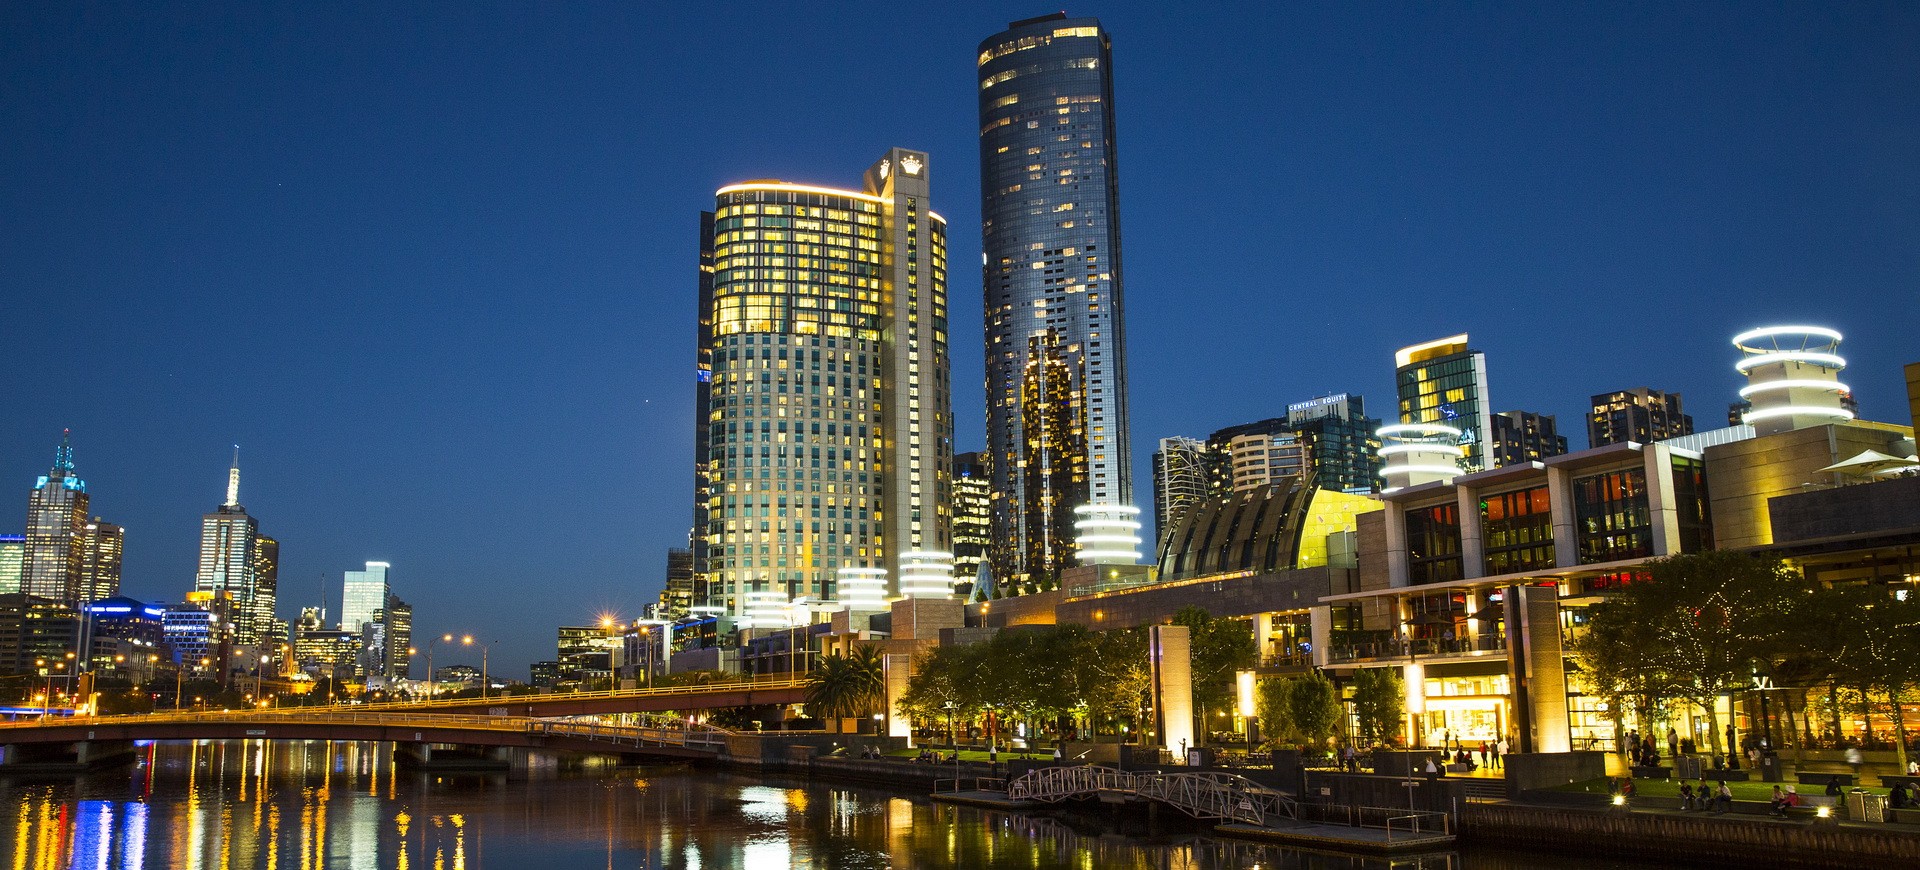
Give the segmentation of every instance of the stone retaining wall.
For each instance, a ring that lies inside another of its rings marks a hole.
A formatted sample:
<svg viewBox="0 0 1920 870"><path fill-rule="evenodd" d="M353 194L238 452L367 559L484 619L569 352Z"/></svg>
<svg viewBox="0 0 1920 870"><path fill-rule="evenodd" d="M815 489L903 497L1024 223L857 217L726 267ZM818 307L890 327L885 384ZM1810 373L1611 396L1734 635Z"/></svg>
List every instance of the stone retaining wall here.
<svg viewBox="0 0 1920 870"><path fill-rule="evenodd" d="M1575 811L1514 805L1472 803L1461 807L1460 831L1463 838L1475 842L1566 853L1619 855L1687 865L1703 864L1806 868L1910 867L1920 855L1920 834L1905 831L1823 825L1766 824L1701 817Z"/></svg>

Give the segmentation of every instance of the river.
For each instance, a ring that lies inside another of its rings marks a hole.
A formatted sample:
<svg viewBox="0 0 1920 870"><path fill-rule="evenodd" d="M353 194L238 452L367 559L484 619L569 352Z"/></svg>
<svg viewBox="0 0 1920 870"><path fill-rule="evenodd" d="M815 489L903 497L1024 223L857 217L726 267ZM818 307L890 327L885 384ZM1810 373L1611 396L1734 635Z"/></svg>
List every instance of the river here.
<svg viewBox="0 0 1920 870"><path fill-rule="evenodd" d="M1097 821L1029 817L935 804L920 796L861 786L756 777L681 766L568 769L540 760L510 775L422 773L396 768L386 747L359 743L230 741L147 745L134 765L58 781L0 780L0 818L6 844L0 870L55 868L224 870L228 868L463 870L564 867L861 870L865 868L1153 868L1157 870L1213 870L1217 868L1449 868L1501 870L1550 864L1563 870L1637 866L1477 850L1395 860L1322 854L1189 833L1119 833Z"/></svg>

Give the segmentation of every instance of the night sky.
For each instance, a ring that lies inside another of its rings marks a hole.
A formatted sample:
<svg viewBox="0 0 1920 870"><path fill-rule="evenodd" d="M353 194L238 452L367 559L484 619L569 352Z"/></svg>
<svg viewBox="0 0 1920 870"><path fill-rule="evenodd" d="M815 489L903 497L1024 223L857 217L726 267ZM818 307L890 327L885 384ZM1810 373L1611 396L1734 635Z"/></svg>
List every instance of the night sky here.
<svg viewBox="0 0 1920 870"><path fill-rule="evenodd" d="M192 586L200 516L221 502L232 444L242 445L242 502L282 544L281 615L325 598L336 617L342 571L385 559L423 637L456 630L497 642L496 671L524 679L526 661L553 657L553 628L610 611L630 618L659 591L668 546L684 546L690 511L696 217L725 182L770 177L850 187L888 145L929 150L935 208L949 219L957 449L983 447L975 45L1013 20L1053 10L1021 4L549 4L233 4L5 4L0 11L0 326L8 413L0 417L0 529L20 530L33 477L46 471L65 426L100 515L127 526L126 593L173 602ZM1227 13L1205 4L1116 3L1067 11L1101 17L1114 39L1137 503L1151 507L1149 458L1158 439L1279 415L1286 404L1335 390L1362 393L1373 416L1390 417L1394 349L1463 330L1488 354L1493 409L1553 412L1578 450L1591 393L1641 385L1680 391L1702 429L1717 426L1739 385L1730 335L1771 322L1812 322L1840 329L1863 417L1906 423L1899 365L1920 359L1920 7L1910 3L1272 4Z"/></svg>

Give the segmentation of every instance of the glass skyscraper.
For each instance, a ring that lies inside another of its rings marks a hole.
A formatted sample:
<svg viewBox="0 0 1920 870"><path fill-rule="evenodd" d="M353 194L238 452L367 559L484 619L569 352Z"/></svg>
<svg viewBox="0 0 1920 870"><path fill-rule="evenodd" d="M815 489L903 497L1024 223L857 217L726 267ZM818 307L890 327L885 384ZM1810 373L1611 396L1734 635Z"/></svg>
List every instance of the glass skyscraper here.
<svg viewBox="0 0 1920 870"><path fill-rule="evenodd" d="M1396 390L1401 424L1436 424L1458 430L1459 468L1465 473L1496 467L1489 446L1493 428L1485 354L1470 347L1465 333L1403 348L1396 353Z"/></svg>
<svg viewBox="0 0 1920 870"><path fill-rule="evenodd" d="M833 597L832 578L843 567L884 568L897 583L903 552L949 550L952 431L947 335L945 221L930 209L929 157L896 147L868 169L860 191L769 181L740 183L719 189L711 221L703 216L703 285L707 373L697 400L707 407L698 463L704 462L707 524L693 540L706 595L698 603L744 615L750 592L784 599Z"/></svg>
<svg viewBox="0 0 1920 870"><path fill-rule="evenodd" d="M238 453L236 448L224 503L204 516L195 591L202 593L227 593L232 602L233 642L246 649L272 641L277 588L278 542L261 534L257 522L238 501L239 487Z"/></svg>
<svg viewBox="0 0 1920 870"><path fill-rule="evenodd" d="M1014 590L1051 587L1061 569L1074 564L1074 507L1085 504L1125 504L1132 501L1126 396L1119 206L1109 39L1097 20L1059 14L1015 22L980 44L978 53L988 447L994 522L992 568L1001 587Z"/></svg>
<svg viewBox="0 0 1920 870"><path fill-rule="evenodd" d="M26 594L68 603L78 602L83 597L82 572L85 559L86 530L89 501L86 482L76 475L69 433L65 432L49 474L38 477L29 499L20 588Z"/></svg>

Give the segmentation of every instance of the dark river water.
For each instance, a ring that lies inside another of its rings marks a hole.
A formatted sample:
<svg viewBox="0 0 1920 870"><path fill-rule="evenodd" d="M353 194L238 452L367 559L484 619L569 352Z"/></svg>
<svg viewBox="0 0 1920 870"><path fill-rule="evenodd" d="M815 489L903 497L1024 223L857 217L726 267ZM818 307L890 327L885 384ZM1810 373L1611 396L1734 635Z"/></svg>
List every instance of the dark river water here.
<svg viewBox="0 0 1920 870"><path fill-rule="evenodd" d="M58 781L0 780L0 870L36 868L299 868L402 868L408 870L575 867L642 868L1152 868L1159 870L1211 870L1215 868L1590 868L1634 866L1480 850L1394 859L1316 853L1187 833L1120 832L1104 821L1021 816L935 804L916 794L800 780L771 780L685 767L560 769L538 762L510 774L425 774L396 769L387 750L372 744L229 742L148 745L136 765Z"/></svg>

